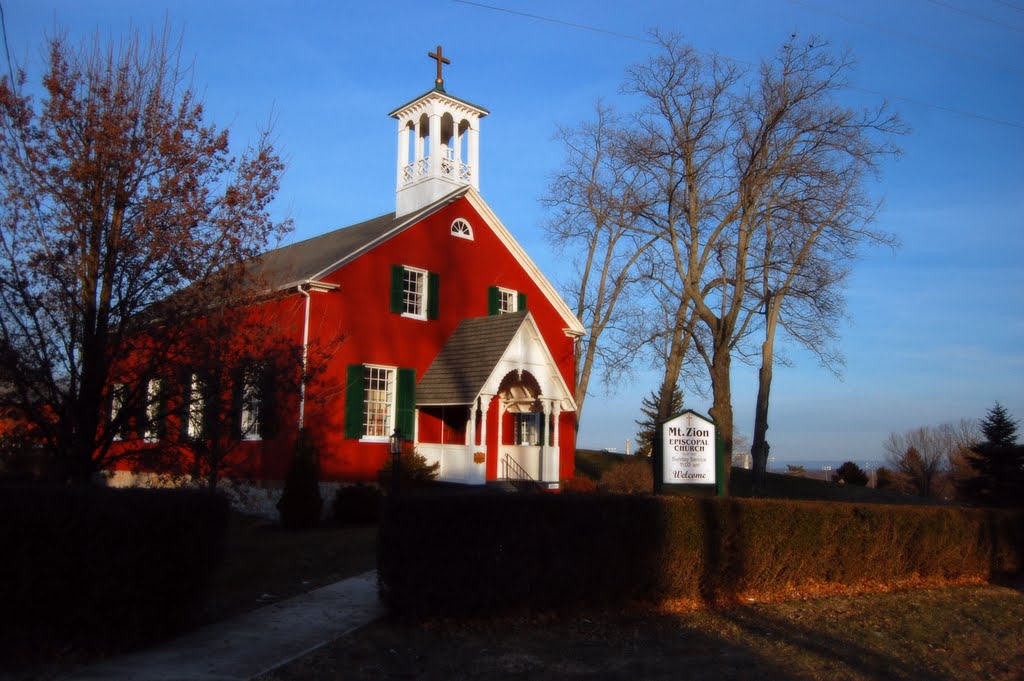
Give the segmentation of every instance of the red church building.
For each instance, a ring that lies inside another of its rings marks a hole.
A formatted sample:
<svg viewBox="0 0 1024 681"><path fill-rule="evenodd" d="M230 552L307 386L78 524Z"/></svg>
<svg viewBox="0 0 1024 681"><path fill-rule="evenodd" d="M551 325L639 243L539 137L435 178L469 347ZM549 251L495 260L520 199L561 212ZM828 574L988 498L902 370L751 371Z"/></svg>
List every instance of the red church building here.
<svg viewBox="0 0 1024 681"><path fill-rule="evenodd" d="M439 70L434 88L390 113L397 122L396 211L263 254L255 272L266 285L277 321L303 350L341 339L320 369L316 381L274 401L272 429L253 417L262 407L251 399L239 401L243 456L258 463L251 477L270 483L284 479L300 426L308 429L318 445L323 482L373 481L389 459L388 438L397 431L429 462L439 462L438 480L477 485L508 477L528 476L551 489L572 475L575 444L574 366L577 341L585 332L578 319L479 194L479 122L489 111L445 93Z"/></svg>

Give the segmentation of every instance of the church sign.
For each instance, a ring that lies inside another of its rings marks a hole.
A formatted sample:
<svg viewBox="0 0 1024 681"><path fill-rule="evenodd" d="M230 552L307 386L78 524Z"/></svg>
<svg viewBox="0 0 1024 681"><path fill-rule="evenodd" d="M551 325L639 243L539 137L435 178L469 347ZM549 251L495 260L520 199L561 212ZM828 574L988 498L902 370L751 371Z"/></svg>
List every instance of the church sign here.
<svg viewBox="0 0 1024 681"><path fill-rule="evenodd" d="M711 420L692 411L688 410L658 425L654 450L655 492L663 494L721 494L721 483L723 479L721 468L721 449L716 424Z"/></svg>

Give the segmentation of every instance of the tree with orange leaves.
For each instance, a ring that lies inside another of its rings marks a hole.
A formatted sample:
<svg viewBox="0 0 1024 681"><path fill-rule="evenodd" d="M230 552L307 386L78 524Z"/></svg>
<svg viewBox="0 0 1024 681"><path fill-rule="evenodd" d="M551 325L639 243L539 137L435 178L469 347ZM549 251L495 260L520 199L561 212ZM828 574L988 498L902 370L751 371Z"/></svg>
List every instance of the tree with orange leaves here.
<svg viewBox="0 0 1024 681"><path fill-rule="evenodd" d="M266 130L238 156L230 153L228 132L205 121L204 107L190 83L188 70L179 64L179 50L167 29L145 41L137 33L109 46L98 38L74 48L62 35L47 39L48 65L37 95L29 93L27 73L21 69L16 80L0 80L0 410L33 427L35 445L53 456L69 479L84 480L113 464L121 451L112 444L125 424L109 417L114 398L121 414L137 413L152 399L145 377L158 374L195 319L221 300L238 300L251 288L241 265L289 229L289 223L272 220L267 208L277 192L283 165ZM115 379L124 389L114 396Z"/></svg>

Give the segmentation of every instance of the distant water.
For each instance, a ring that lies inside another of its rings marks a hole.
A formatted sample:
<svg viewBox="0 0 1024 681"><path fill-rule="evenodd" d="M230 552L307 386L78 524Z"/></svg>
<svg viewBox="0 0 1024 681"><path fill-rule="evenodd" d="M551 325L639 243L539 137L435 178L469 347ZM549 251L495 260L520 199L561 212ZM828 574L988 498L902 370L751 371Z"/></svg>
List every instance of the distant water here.
<svg viewBox="0 0 1024 681"><path fill-rule="evenodd" d="M772 472L786 473L788 465L803 466L807 472L828 471L836 471L846 460L825 459L815 460L792 460L773 457L769 457L768 470ZM870 472L884 465L884 462L876 460L853 460L864 472Z"/></svg>

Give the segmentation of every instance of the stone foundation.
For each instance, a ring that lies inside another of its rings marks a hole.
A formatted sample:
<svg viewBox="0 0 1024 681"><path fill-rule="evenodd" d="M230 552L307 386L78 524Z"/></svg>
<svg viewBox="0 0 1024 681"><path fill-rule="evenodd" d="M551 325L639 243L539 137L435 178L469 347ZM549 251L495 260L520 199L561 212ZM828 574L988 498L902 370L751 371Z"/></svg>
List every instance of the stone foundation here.
<svg viewBox="0 0 1024 681"><path fill-rule="evenodd" d="M283 481L253 481L221 480L218 484L218 491L228 499L233 510L243 513L277 521L280 517L276 506L283 492ZM207 482L194 480L191 476L176 476L142 472L116 471L101 474L103 481L110 487L167 488L189 488L198 489L205 488ZM324 502L322 518L326 519L332 516L334 498L337 490L346 485L336 482L319 482L319 489Z"/></svg>

